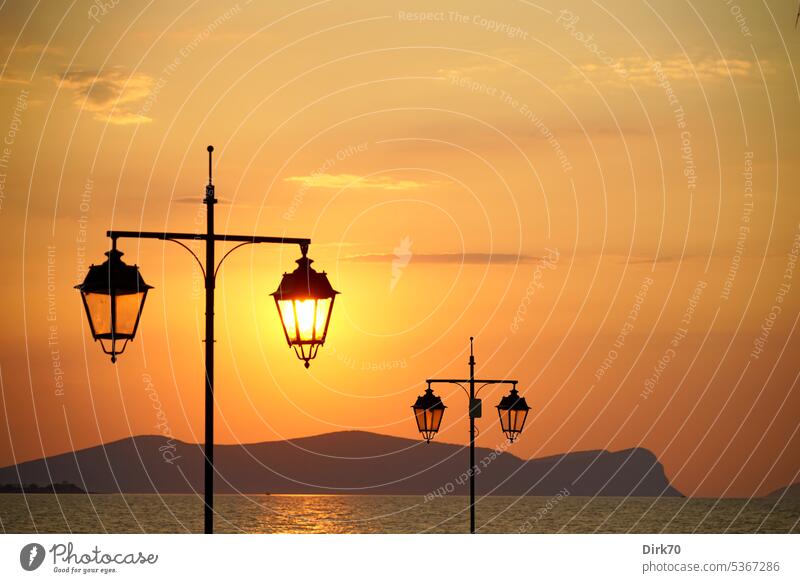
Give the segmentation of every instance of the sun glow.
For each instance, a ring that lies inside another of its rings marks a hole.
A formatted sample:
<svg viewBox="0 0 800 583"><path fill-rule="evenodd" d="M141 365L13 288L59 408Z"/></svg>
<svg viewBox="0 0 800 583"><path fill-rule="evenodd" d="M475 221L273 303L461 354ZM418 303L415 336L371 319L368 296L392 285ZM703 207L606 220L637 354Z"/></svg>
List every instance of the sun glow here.
<svg viewBox="0 0 800 583"><path fill-rule="evenodd" d="M287 335L292 339L303 341L319 340L323 337L332 299L327 298L316 300L312 299L304 300L282 300L278 301L281 317L285 325Z"/></svg>

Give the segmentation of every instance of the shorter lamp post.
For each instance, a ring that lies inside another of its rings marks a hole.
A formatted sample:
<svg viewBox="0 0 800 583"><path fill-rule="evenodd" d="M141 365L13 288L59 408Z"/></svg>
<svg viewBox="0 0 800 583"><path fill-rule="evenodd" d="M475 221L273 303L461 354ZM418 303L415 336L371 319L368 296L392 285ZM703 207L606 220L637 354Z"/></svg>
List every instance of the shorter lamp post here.
<svg viewBox="0 0 800 583"><path fill-rule="evenodd" d="M440 398L434 394L431 385L435 383L457 384L464 390L469 399L470 437L470 465L469 474L470 496L470 533L474 534L476 529L475 510L475 419L482 417L482 401L476 396L484 386L496 384L511 384L512 388L509 394L503 397L497 406L501 427L509 442L513 443L522 431L530 408L527 404L525 398L520 396L516 388L518 380L476 379L474 375L476 364L473 351L473 337L470 337L470 356L469 363L470 373L468 379L426 379L427 388L424 394L419 396L412 407L419 432L428 444L439 430L446 407ZM475 390L476 383L481 385ZM468 383L468 389L463 385Z"/></svg>

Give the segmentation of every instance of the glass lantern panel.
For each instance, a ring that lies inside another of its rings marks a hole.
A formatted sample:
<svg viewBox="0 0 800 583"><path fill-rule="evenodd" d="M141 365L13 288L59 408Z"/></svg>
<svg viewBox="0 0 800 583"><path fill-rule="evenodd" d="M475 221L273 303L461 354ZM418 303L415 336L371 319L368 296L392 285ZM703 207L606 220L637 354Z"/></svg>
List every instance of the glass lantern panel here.
<svg viewBox="0 0 800 583"><path fill-rule="evenodd" d="M516 432L521 432L523 428L528 411L526 410L516 410L511 412L511 423L510 427Z"/></svg>
<svg viewBox="0 0 800 583"><path fill-rule="evenodd" d="M281 319L286 333L291 343L297 340L297 329L295 321L293 301L291 300L279 300L278 303Z"/></svg>
<svg viewBox="0 0 800 583"><path fill-rule="evenodd" d="M300 340L304 341L309 341L314 339L315 321L315 300L311 299L307 300L295 300L295 310L298 324Z"/></svg>
<svg viewBox="0 0 800 583"><path fill-rule="evenodd" d="M429 429L434 431L438 431L442 420L444 409L438 408L429 411L430 417L430 422Z"/></svg>
<svg viewBox="0 0 800 583"><path fill-rule="evenodd" d="M421 433L426 430L425 419L425 410L421 408L414 408L415 419L417 424L418 429Z"/></svg>
<svg viewBox="0 0 800 583"><path fill-rule="evenodd" d="M510 412L507 410L499 410L499 416L501 424L501 429L505 432L509 430L510 426Z"/></svg>
<svg viewBox="0 0 800 583"><path fill-rule="evenodd" d="M433 412L430 410L424 410L424 426L427 431L430 431L434 429L433 424Z"/></svg>
<svg viewBox="0 0 800 583"><path fill-rule="evenodd" d="M287 333L290 339L305 341L323 341L325 336L325 330L332 301L329 297L317 300L313 299L301 300L279 300L279 304L282 318Z"/></svg>
<svg viewBox="0 0 800 583"><path fill-rule="evenodd" d="M120 295L116 295L116 310L115 333L120 336L132 336L134 332L142 303L144 300L145 291L136 293Z"/></svg>
<svg viewBox="0 0 800 583"><path fill-rule="evenodd" d="M84 297L93 329L95 335L111 334L111 299L108 294L94 293L83 293Z"/></svg>
<svg viewBox="0 0 800 583"><path fill-rule="evenodd" d="M326 331L325 329L328 319L329 312L331 307L332 299L330 298L324 298L316 300L315 340L324 341Z"/></svg>

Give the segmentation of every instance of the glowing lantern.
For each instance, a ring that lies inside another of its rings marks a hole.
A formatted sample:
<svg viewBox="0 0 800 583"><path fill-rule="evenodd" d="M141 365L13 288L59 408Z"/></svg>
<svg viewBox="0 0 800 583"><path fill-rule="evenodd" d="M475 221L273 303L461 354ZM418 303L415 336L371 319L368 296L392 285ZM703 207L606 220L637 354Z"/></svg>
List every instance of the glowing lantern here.
<svg viewBox="0 0 800 583"><path fill-rule="evenodd" d="M310 365L309 361L315 357L319 347L325 342L335 297L339 293L332 288L325 272L317 272L309 265L314 262L306 257L307 248L302 246L302 257L296 261L298 267L291 273L285 273L277 290L271 294L275 300L287 342L295 351L298 357L304 361L306 369Z"/></svg>

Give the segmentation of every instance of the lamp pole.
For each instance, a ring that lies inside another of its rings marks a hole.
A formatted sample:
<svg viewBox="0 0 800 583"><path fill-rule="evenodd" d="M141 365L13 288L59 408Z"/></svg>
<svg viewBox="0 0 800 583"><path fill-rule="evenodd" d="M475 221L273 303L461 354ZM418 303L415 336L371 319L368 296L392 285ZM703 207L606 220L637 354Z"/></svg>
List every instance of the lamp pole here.
<svg viewBox="0 0 800 583"><path fill-rule="evenodd" d="M476 530L475 505L475 476L476 472L475 457L475 419L482 417L482 401L476 397L482 388L489 385L500 384L511 384L516 388L517 380L494 379L475 379L475 360L473 346L474 337L470 337L469 379L426 379L428 386L436 383L457 384L465 391L469 399L469 476L470 498L469 508L470 512L470 533L474 534ZM476 391L475 387L476 383L480 385ZM468 390L463 386L468 383Z"/></svg>
<svg viewBox="0 0 800 583"><path fill-rule="evenodd" d="M208 153L209 181L206 187L206 196L203 203L207 205L206 260L205 288L206 292L205 320L205 401L204 492L205 501L204 520L204 533L209 534L213 533L213 510L214 468L213 454L214 430L214 325L215 276L213 267L215 263L214 220L214 210L217 202L212 177L212 162L213 146L209 145L207 149Z"/></svg>
<svg viewBox="0 0 800 583"><path fill-rule="evenodd" d="M111 230L106 233L112 242L112 249L116 250L117 240L121 238L148 239L157 239L176 243L192 254L204 275L205 287L205 350L204 385L205 402L204 469L204 533L209 534L213 533L214 477L214 309L216 276L223 262L234 250L249 244L299 244L304 259L311 240L307 238L293 238L281 237L216 234L214 223L214 208L217 202L212 177L212 158L213 146L208 146L209 179L203 204L207 205L207 228L205 234L167 232L127 231ZM196 241L205 240L205 263L182 241ZM217 264L215 256L215 246L216 242L233 242L238 244L225 253ZM112 309L112 323L117 311ZM112 361L116 359L116 353L112 353Z"/></svg>

